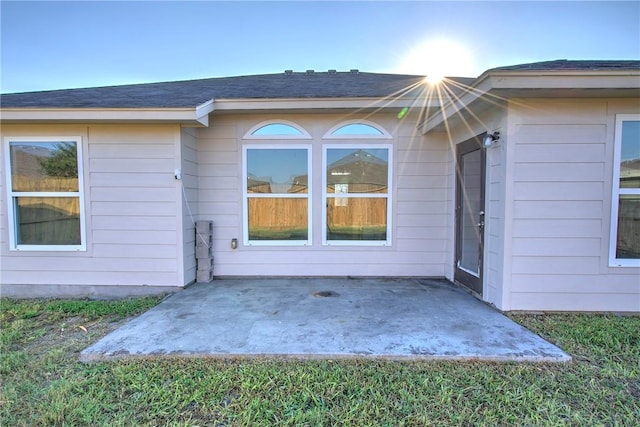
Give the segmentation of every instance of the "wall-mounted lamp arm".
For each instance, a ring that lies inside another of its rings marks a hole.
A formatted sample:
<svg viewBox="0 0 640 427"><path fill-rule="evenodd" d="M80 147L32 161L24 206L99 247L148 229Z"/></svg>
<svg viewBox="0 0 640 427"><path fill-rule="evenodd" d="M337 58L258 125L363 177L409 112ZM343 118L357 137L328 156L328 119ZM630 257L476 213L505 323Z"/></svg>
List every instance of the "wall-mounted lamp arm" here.
<svg viewBox="0 0 640 427"><path fill-rule="evenodd" d="M494 133L487 133L484 138L483 140L483 144L486 148L492 145L500 140L500 132L496 131L492 132Z"/></svg>

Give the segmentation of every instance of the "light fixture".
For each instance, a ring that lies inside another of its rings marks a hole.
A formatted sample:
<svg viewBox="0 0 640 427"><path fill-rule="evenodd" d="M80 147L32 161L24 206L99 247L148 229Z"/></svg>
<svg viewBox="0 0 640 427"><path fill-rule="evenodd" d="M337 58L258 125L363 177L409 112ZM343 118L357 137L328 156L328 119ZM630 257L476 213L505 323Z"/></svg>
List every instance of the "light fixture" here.
<svg viewBox="0 0 640 427"><path fill-rule="evenodd" d="M483 140L483 144L486 148L492 145L500 140L500 132L496 131L492 132L494 133L487 133L484 138Z"/></svg>

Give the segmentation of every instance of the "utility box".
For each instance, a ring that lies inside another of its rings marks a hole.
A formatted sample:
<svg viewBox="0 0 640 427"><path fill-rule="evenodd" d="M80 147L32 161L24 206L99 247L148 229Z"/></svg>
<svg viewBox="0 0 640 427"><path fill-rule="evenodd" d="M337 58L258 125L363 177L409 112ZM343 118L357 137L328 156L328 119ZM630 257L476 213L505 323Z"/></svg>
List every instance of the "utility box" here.
<svg viewBox="0 0 640 427"><path fill-rule="evenodd" d="M212 221L196 221L195 228L195 246L197 271L196 272L196 281L202 283L210 283L213 279L213 264L214 260L212 251L213 241L213 225Z"/></svg>

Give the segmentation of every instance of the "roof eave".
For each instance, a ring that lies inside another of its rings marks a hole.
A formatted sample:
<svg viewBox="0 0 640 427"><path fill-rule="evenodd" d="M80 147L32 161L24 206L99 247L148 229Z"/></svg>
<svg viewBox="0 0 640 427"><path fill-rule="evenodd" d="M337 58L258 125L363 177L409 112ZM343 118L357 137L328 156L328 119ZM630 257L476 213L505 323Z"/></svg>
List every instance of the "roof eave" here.
<svg viewBox="0 0 640 427"><path fill-rule="evenodd" d="M422 121L418 126L424 135L439 126L463 109L470 108L472 104L481 101L487 102L497 105L501 105L511 97L571 97L570 91L574 91L573 96L580 90L579 97L611 97L615 91L615 96L637 96L640 92L640 70L590 70L586 71L576 70L546 71L489 70L481 75L467 91L445 105L436 113Z"/></svg>
<svg viewBox="0 0 640 427"><path fill-rule="evenodd" d="M384 109L401 109L407 107L412 107L418 105L423 105L426 101L421 98L402 98L361 97L359 98L266 98L244 99L215 99L215 108L216 112L230 111L252 111L269 110L273 111L292 110L324 110L347 109L371 109L375 110Z"/></svg>
<svg viewBox="0 0 640 427"><path fill-rule="evenodd" d="M440 106L441 102L434 99L400 97L394 98L368 97L357 98L279 98L213 99L195 107L160 107L138 108L50 108L14 107L0 108L0 121L4 123L25 122L67 123L74 122L134 122L179 123L186 126L209 126L209 113L215 112L289 111L359 109L357 110L398 110L408 107Z"/></svg>
<svg viewBox="0 0 640 427"><path fill-rule="evenodd" d="M45 122L52 123L87 122L91 123L100 122L151 122L160 123L165 122L178 123L188 126L209 126L209 115L214 109L214 101L210 100L195 107L179 108L57 108L0 108L0 121L4 123L23 122Z"/></svg>

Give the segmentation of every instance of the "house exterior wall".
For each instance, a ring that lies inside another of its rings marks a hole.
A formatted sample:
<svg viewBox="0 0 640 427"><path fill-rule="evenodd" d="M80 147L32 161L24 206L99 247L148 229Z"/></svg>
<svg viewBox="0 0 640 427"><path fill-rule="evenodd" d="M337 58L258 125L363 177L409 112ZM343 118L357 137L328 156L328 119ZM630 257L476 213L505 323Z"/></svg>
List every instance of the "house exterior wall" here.
<svg viewBox="0 0 640 427"><path fill-rule="evenodd" d="M505 230L505 242L509 268L504 270L504 281L509 284L509 292L502 309L513 310L640 311L640 269L636 267L608 267L608 257L610 233L615 114L638 113L640 108L636 99L584 99L544 100L521 99L510 102L507 181L513 183L513 188L506 191L508 220Z"/></svg>
<svg viewBox="0 0 640 427"><path fill-rule="evenodd" d="M263 275L288 276L445 276L448 266L451 247L450 236L450 175L451 159L449 146L444 138L424 137L415 129L416 118L407 116L401 121L393 114L375 114L366 116L366 120L376 123L391 133L392 139L323 139L324 134L340 122L359 118L351 113L347 116L329 113L309 114L249 115L212 115L210 127L198 130L198 211L200 220L212 220L214 224L214 239L215 275L220 276L258 276ZM358 143L393 144L392 233L391 246L323 246L321 233L322 197L321 189L323 144ZM244 143L259 144L290 143L311 145L312 157L312 223L310 227L314 242L309 246L243 246L242 147ZM313 138L304 140L243 140L243 136L256 124L270 119L287 120L304 128ZM239 243L238 249L231 249L230 241L235 238Z"/></svg>
<svg viewBox="0 0 640 427"><path fill-rule="evenodd" d="M176 200L180 200L180 190L174 177L174 170L180 167L180 129L178 125L22 125L2 124L3 144L4 137L37 136L82 136L86 237L86 251L69 252L59 251L10 251L8 241L6 174L2 173L2 204L0 208L0 249L2 294L15 296L115 295L139 294L182 286L186 282L182 267L183 254L182 207ZM3 145L1 168L4 172L7 164Z"/></svg>
<svg viewBox="0 0 640 427"><path fill-rule="evenodd" d="M3 145L0 155L0 281L3 295L27 296L132 295L174 289L193 282L196 277L194 220L213 220L215 276L424 276L453 278L455 230L455 144L486 131L501 131L501 141L487 149L487 165L483 299L504 310L640 311L640 267L609 267L615 114L640 114L636 99L516 99L509 102L507 109L495 108L478 112L476 125L451 125L450 134L433 132L423 137L415 128L416 118L409 115L402 120L389 113L347 116L334 113L294 114L212 114L209 128L182 128L178 125L149 124L33 125L4 124L1 133ZM9 236L5 137L27 137L80 136L82 140L85 203L86 251L10 251ZM390 246L326 246L322 244L322 160L324 144L391 144L393 153L392 200L392 238ZM243 144L305 144L311 146L312 166L311 210L313 243L308 246L244 246L243 241ZM257 124L272 119L291 121L305 129L312 137L304 140L245 140L244 135ZM359 118L378 124L391 133L391 139L326 139L322 137L339 123ZM231 249L231 239L238 239L238 249Z"/></svg>

